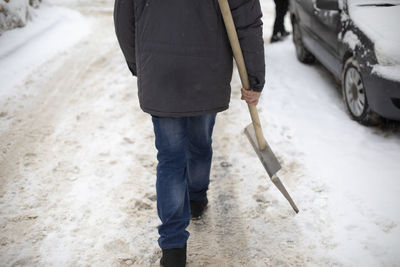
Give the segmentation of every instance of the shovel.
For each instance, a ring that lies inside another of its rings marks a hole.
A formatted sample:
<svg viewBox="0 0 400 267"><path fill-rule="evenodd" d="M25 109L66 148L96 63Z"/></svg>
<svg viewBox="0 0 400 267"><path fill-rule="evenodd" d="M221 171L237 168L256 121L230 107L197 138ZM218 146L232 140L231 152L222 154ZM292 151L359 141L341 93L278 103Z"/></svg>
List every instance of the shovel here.
<svg viewBox="0 0 400 267"><path fill-rule="evenodd" d="M279 190L289 202L296 213L300 212L281 181L277 175L277 172L281 169L281 165L266 141L263 135L258 113L256 106L248 105L248 106L253 123L247 126L244 131L272 181ZM242 52L234 23L229 5L228 0L218 0L221 11L232 49L242 83L243 88L250 91L250 85L246 68Z"/></svg>

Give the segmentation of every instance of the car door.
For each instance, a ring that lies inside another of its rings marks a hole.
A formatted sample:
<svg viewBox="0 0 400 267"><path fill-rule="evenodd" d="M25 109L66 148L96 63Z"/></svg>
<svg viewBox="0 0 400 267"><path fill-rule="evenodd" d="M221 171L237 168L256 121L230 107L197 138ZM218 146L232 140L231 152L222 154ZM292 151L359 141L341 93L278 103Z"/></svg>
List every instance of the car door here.
<svg viewBox="0 0 400 267"><path fill-rule="evenodd" d="M296 12L297 17L302 33L303 37L309 38L312 33L312 26L314 22L315 24L315 18L313 15L314 10L313 5L313 1L311 0L294 0L296 7L297 5Z"/></svg>
<svg viewBox="0 0 400 267"><path fill-rule="evenodd" d="M341 61L339 57L339 40L338 38L340 30L341 24L340 15L341 17L341 12L339 9L338 0L314 0L313 3L313 16L315 19L312 25L312 30L316 37L318 43L322 46L321 55L317 55L318 59L330 70L336 75L340 75L341 69Z"/></svg>

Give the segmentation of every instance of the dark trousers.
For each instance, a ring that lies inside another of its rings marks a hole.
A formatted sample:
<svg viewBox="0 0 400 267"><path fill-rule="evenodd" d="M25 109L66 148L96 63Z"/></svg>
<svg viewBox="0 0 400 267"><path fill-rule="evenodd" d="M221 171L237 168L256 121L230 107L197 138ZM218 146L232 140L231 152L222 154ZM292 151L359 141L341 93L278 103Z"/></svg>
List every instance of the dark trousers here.
<svg viewBox="0 0 400 267"><path fill-rule="evenodd" d="M284 22L284 18L288 10L288 6L289 4L288 0L274 0L276 7L276 15L273 32L273 35L275 35L279 33L285 32Z"/></svg>
<svg viewBox="0 0 400 267"><path fill-rule="evenodd" d="M154 127L156 147L158 151L157 158L158 159L156 189L157 193L157 208L159 217L162 223L158 229L160 236L158 242L162 249L181 248L187 241L189 234L185 229L189 225L190 219L190 200L200 200L204 199L208 188L212 155L212 135L216 114L208 114L199 116L175 118L161 117L152 117Z"/></svg>

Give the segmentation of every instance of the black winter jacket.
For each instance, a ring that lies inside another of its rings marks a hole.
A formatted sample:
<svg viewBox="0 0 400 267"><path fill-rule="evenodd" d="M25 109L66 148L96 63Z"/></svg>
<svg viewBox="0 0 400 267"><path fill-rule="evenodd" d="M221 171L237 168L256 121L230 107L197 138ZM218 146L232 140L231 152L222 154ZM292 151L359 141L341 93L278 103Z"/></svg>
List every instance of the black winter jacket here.
<svg viewBox="0 0 400 267"><path fill-rule="evenodd" d="M191 116L219 112L228 108L230 99L233 57L217 0L115 0L114 19L117 38L132 74L138 77L138 91L140 106L146 112L156 116L171 117ZM251 86L254 91L262 91L265 81L265 73L264 50L262 32L261 10L259 0L229 0L230 5L243 52Z"/></svg>

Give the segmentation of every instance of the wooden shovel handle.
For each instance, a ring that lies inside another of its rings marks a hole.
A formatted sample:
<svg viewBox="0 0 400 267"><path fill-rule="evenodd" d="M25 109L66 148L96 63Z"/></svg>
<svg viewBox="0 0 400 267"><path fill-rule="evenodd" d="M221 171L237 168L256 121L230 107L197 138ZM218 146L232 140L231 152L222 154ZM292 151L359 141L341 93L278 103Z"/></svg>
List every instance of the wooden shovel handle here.
<svg viewBox="0 0 400 267"><path fill-rule="evenodd" d="M220 8L230 42L236 63L239 73L243 88L247 90L251 90L250 85L243 55L238 38L235 25L232 16L228 0L218 0ZM266 143L263 135L258 113L256 106L248 105L251 117L257 140L259 149L264 150L266 146Z"/></svg>

